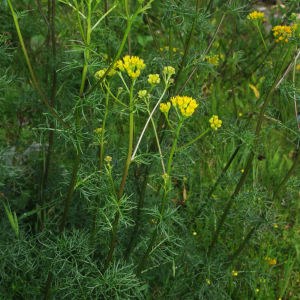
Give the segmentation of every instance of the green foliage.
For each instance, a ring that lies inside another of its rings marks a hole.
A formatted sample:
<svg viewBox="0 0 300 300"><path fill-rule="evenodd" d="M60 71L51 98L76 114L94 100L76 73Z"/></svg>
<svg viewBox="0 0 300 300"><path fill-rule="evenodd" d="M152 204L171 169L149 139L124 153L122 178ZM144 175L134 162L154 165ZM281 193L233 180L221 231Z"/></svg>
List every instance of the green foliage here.
<svg viewBox="0 0 300 300"><path fill-rule="evenodd" d="M0 70L0 166L1 229L0 234L0 299L280 299L299 299L300 222L298 217L300 188L299 169L299 98L298 35L293 33L285 43L277 42L270 28L285 22L289 25L298 23L299 1L285 2L286 6L268 9L260 27L255 27L247 18L247 14L260 8L246 1L123 1L116 2L92 0L40 2L22 1L1 1ZM141 58L146 67L126 66L124 57L129 54ZM195 107L189 102L181 107L180 98L173 99L184 85L181 95L195 99ZM41 91L59 117L55 117L41 99ZM218 115L221 127L211 126L212 115ZM40 90L34 81L25 58L27 54ZM21 31L17 32L11 13L16 15ZM149 80L149 74L159 75L160 83ZM22 50L20 41L22 35L26 51Z"/></svg>

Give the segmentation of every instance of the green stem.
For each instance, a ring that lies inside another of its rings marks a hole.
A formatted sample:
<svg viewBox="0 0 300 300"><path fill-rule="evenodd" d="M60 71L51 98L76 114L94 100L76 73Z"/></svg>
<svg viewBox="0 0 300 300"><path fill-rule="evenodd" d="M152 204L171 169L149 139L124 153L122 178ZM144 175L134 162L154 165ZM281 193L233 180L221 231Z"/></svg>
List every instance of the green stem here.
<svg viewBox="0 0 300 300"><path fill-rule="evenodd" d="M137 236L141 217L141 210L142 212L145 197L147 185L148 183L150 171L154 162L154 160L152 160L150 165L146 170L143 180L143 183L142 188L140 194L139 201L137 209L137 215L135 224L134 229L132 232L131 237L124 255L127 262L129 258L129 256L136 243ZM162 112L161 114L158 123L156 133L157 131L157 136L160 137L159 141L161 142L164 136L165 131L161 134L163 123L164 125L165 116ZM150 147L150 151L148 152L155 152L157 143L155 143L156 141L154 140Z"/></svg>
<svg viewBox="0 0 300 300"><path fill-rule="evenodd" d="M259 32L264 45L267 52L267 54L269 50L268 49L266 45L263 37L260 29L258 25L257 27Z"/></svg>
<svg viewBox="0 0 300 300"><path fill-rule="evenodd" d="M133 108L131 107L133 99L133 91L134 83L132 82L130 86L130 95L129 108L130 112L129 117L130 121L129 128L129 142L127 159L126 161L122 179L118 196L118 203L121 198L122 198L124 190L125 184L127 178L129 166L131 161L132 148L133 144L133 125L134 121L133 114ZM119 211L117 211L113 225L113 230L110 248L105 264L104 268L102 272L103 274L107 270L111 261L115 247L116 244L117 232L119 216Z"/></svg>
<svg viewBox="0 0 300 300"><path fill-rule="evenodd" d="M70 129L70 126L61 119L53 109L47 100L42 92L38 83L36 79L30 62L25 46L21 32L19 26L17 18L16 18L14 10L10 0L7 0L8 3L12 14L15 25L17 32L26 61L32 78L35 85L44 102L50 111L53 115L61 124Z"/></svg>
<svg viewBox="0 0 300 300"><path fill-rule="evenodd" d="M217 241L220 232L224 224L226 218L233 203L234 199L238 194L244 182L251 167L254 158L254 154L252 151L249 156L248 161L243 174L237 186L226 207L219 223L217 229L214 234L213 238L208 250L207 256L210 256ZM266 96L266 98L262 107L257 125L255 133L256 140L255 141L255 148L257 144L260 132L264 115L267 105L280 78L281 74L288 59L294 47L292 43L285 57L281 67L274 81L272 86Z"/></svg>
<svg viewBox="0 0 300 300"><path fill-rule="evenodd" d="M100 184L100 179L103 162L104 150L104 145L103 140L104 142L104 136L105 130L106 120L108 113L109 93L107 92L106 99L105 113L103 121L101 135L100 142L99 167L99 177L97 185L99 188ZM96 232L96 224L97 210L95 207L93 215L93 223L91 239L90 246L91 247L93 246L95 234ZM99 195L97 195L96 200L96 205L98 204L99 200ZM109 88L107 86L107 91L110 91L109 90Z"/></svg>
<svg viewBox="0 0 300 300"><path fill-rule="evenodd" d="M129 107L127 105L123 103L114 96L111 92L109 88L105 83L105 80L103 83L106 88L108 92L114 99L115 100L119 103L127 108Z"/></svg>
<svg viewBox="0 0 300 300"><path fill-rule="evenodd" d="M175 152L181 150L186 147L190 145L199 139L211 130L210 129L209 127L206 131L201 134L196 138L191 141L183 146L175 150Z"/></svg>
<svg viewBox="0 0 300 300"><path fill-rule="evenodd" d="M152 248L156 240L156 239L158 232L158 228L159 226L164 213L166 198L168 190L169 192L168 188L170 180L170 174L173 156L175 151L176 146L182 122L180 119L178 126L176 134L172 148L170 154L168 162L167 171L167 173L163 175L167 177L165 178L164 193L163 198L160 215L160 220L158 220L157 224L150 243L145 255L144 256L137 270L136 276L139 277L147 260L149 256L152 252Z"/></svg>

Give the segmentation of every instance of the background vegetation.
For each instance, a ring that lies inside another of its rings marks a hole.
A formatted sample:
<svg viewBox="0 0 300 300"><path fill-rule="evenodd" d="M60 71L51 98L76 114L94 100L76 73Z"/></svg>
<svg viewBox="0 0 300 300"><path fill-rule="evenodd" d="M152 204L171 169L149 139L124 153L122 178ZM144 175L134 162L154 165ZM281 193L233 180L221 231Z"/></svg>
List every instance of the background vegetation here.
<svg viewBox="0 0 300 300"><path fill-rule="evenodd" d="M4 1L0 2L1 15L0 58L0 165L1 230L0 235L0 299L300 299L300 225L298 216L300 212L299 143L298 103L299 99L298 57L299 51L299 1L293 0L276 5L240 0L181 1L177 0L151 1L68 0ZM159 100L165 103L178 94L194 98L199 105L193 114L183 121L172 106L167 116L158 109L154 112L133 161L131 157L150 113ZM138 56L146 65L136 80L126 74L110 76L108 68L126 55ZM271 29L278 25L296 26L281 42ZM209 120L216 114L223 123L218 130L211 129ZM170 80L164 81L163 70L168 65L176 69ZM256 9L265 13L257 22L246 17ZM160 84L149 84L148 74L159 74ZM152 97L139 97L139 90L150 92Z"/></svg>

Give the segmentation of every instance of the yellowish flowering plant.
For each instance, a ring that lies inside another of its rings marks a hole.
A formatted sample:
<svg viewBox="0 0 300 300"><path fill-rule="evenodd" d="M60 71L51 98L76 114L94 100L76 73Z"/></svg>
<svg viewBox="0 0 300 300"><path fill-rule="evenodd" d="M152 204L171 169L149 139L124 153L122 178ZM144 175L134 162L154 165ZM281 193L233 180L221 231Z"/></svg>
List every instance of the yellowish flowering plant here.
<svg viewBox="0 0 300 300"><path fill-rule="evenodd" d="M94 76L95 76L96 79L99 80L101 79L107 70L109 68L104 68L104 69L97 71ZM110 77L114 76L116 73L115 69L113 68L109 71L108 76Z"/></svg>
<svg viewBox="0 0 300 300"><path fill-rule="evenodd" d="M247 19L252 20L262 20L264 17L264 13L255 11L251 13L247 16Z"/></svg>
<svg viewBox="0 0 300 300"><path fill-rule="evenodd" d="M211 124L211 128L215 130L216 130L221 127L222 121L218 119L218 116L217 115L213 115L211 119L209 121Z"/></svg>
<svg viewBox="0 0 300 300"><path fill-rule="evenodd" d="M260 29L262 23L264 19L264 13L255 11L251 13L247 16L247 19L251 20L258 29L259 32L262 40L265 47L266 51L268 51L268 49L265 42Z"/></svg>
<svg viewBox="0 0 300 300"><path fill-rule="evenodd" d="M161 112L166 113L166 115L169 111L171 107L171 103L169 102L165 103L161 103L160 105L160 108Z"/></svg>
<svg viewBox="0 0 300 300"><path fill-rule="evenodd" d="M148 76L148 83L152 84L150 85L155 85L160 83L160 78L158 74L151 74L149 75Z"/></svg>
<svg viewBox="0 0 300 300"><path fill-rule="evenodd" d="M171 99L172 104L176 110L177 106L179 110L180 108L181 115L185 117L188 117L192 115L199 104L197 104L196 100L186 96L180 97L182 96L171 97Z"/></svg>
<svg viewBox="0 0 300 300"><path fill-rule="evenodd" d="M98 128L93 131L97 134L100 134L102 132L102 128Z"/></svg>
<svg viewBox="0 0 300 300"><path fill-rule="evenodd" d="M147 93L147 90L140 90L138 93L138 97L141 98L145 97Z"/></svg>
<svg viewBox="0 0 300 300"><path fill-rule="evenodd" d="M283 25L284 26L278 25L276 26L272 29L273 33L273 34L276 39L275 41L278 43L287 43L289 38L292 37L293 33L297 30L297 25L295 24L291 26Z"/></svg>
<svg viewBox="0 0 300 300"><path fill-rule="evenodd" d="M215 55L211 56L206 56L205 58L210 65L213 65L218 66L219 64L219 55Z"/></svg>
<svg viewBox="0 0 300 300"><path fill-rule="evenodd" d="M129 77L131 77L133 80L137 78L140 74L141 70L143 70L146 66L143 60L136 56L132 56L126 55L128 56L123 57L123 61L121 60L117 61L116 66L121 72L125 72L126 71Z"/></svg>

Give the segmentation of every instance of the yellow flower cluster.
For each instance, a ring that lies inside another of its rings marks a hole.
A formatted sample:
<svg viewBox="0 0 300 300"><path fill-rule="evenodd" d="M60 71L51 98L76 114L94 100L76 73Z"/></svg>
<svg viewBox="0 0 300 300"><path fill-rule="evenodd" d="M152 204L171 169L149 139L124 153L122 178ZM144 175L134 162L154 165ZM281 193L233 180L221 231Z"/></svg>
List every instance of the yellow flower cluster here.
<svg viewBox="0 0 300 300"><path fill-rule="evenodd" d="M100 80L103 76L104 75L108 68L105 68L95 73L95 78L98 80ZM110 77L116 74L116 72L114 68L113 68L109 71L108 76L110 76Z"/></svg>
<svg viewBox="0 0 300 300"><path fill-rule="evenodd" d="M255 11L254 12L249 14L247 17L247 19L254 20L259 20L264 18L264 13L259 12Z"/></svg>
<svg viewBox="0 0 300 300"><path fill-rule="evenodd" d="M93 131L97 134L100 134L102 132L102 128L98 128Z"/></svg>
<svg viewBox="0 0 300 300"><path fill-rule="evenodd" d="M211 285L210 284L210 280L208 279L206 279L207 284Z"/></svg>
<svg viewBox="0 0 300 300"><path fill-rule="evenodd" d="M142 98L147 94L147 90L140 90L138 93L138 97L141 98Z"/></svg>
<svg viewBox="0 0 300 300"><path fill-rule="evenodd" d="M279 25L277 26L276 26L272 29L274 37L276 38L276 41L277 43L282 42L288 42L288 37L289 39L292 35L293 31L297 30L297 25L295 24L291 26L282 25L284 26Z"/></svg>
<svg viewBox="0 0 300 300"><path fill-rule="evenodd" d="M148 77L148 82L152 85L158 84L160 83L160 79L158 74L150 74Z"/></svg>
<svg viewBox="0 0 300 300"><path fill-rule="evenodd" d="M273 265L277 264L277 262L276 258L273 259L266 257L265 256L264 260L268 260L269 261L269 265Z"/></svg>
<svg viewBox="0 0 300 300"><path fill-rule="evenodd" d="M192 115L199 104L197 104L196 100L186 96L180 97L182 96L177 96L171 98L172 105L176 108L177 107L179 108L182 115L186 117L188 117Z"/></svg>
<svg viewBox="0 0 300 300"><path fill-rule="evenodd" d="M165 103L161 103L160 105L160 108L161 112L166 113L168 113L171 107L171 103L169 102Z"/></svg>
<svg viewBox="0 0 300 300"><path fill-rule="evenodd" d="M205 58L211 66L212 65L218 66L219 64L219 55L215 55L213 56L206 56Z"/></svg>
<svg viewBox="0 0 300 300"><path fill-rule="evenodd" d="M216 130L221 127L222 121L218 119L218 116L214 115L213 116L209 121L211 123L211 127Z"/></svg>
<svg viewBox="0 0 300 300"><path fill-rule="evenodd" d="M238 276L238 272L237 272L233 270L232 273L233 276Z"/></svg>
<svg viewBox="0 0 300 300"><path fill-rule="evenodd" d="M170 66L166 66L168 67L164 67L163 75L164 74L172 75L175 74L175 68L174 68Z"/></svg>
<svg viewBox="0 0 300 300"><path fill-rule="evenodd" d="M123 57L123 61L121 60L117 61L116 66L120 71L125 72L125 69L128 75L129 76L133 79L135 79L140 75L140 71L146 67L143 60L138 57L134 56L131 56L131 58L128 54L127 56Z"/></svg>

